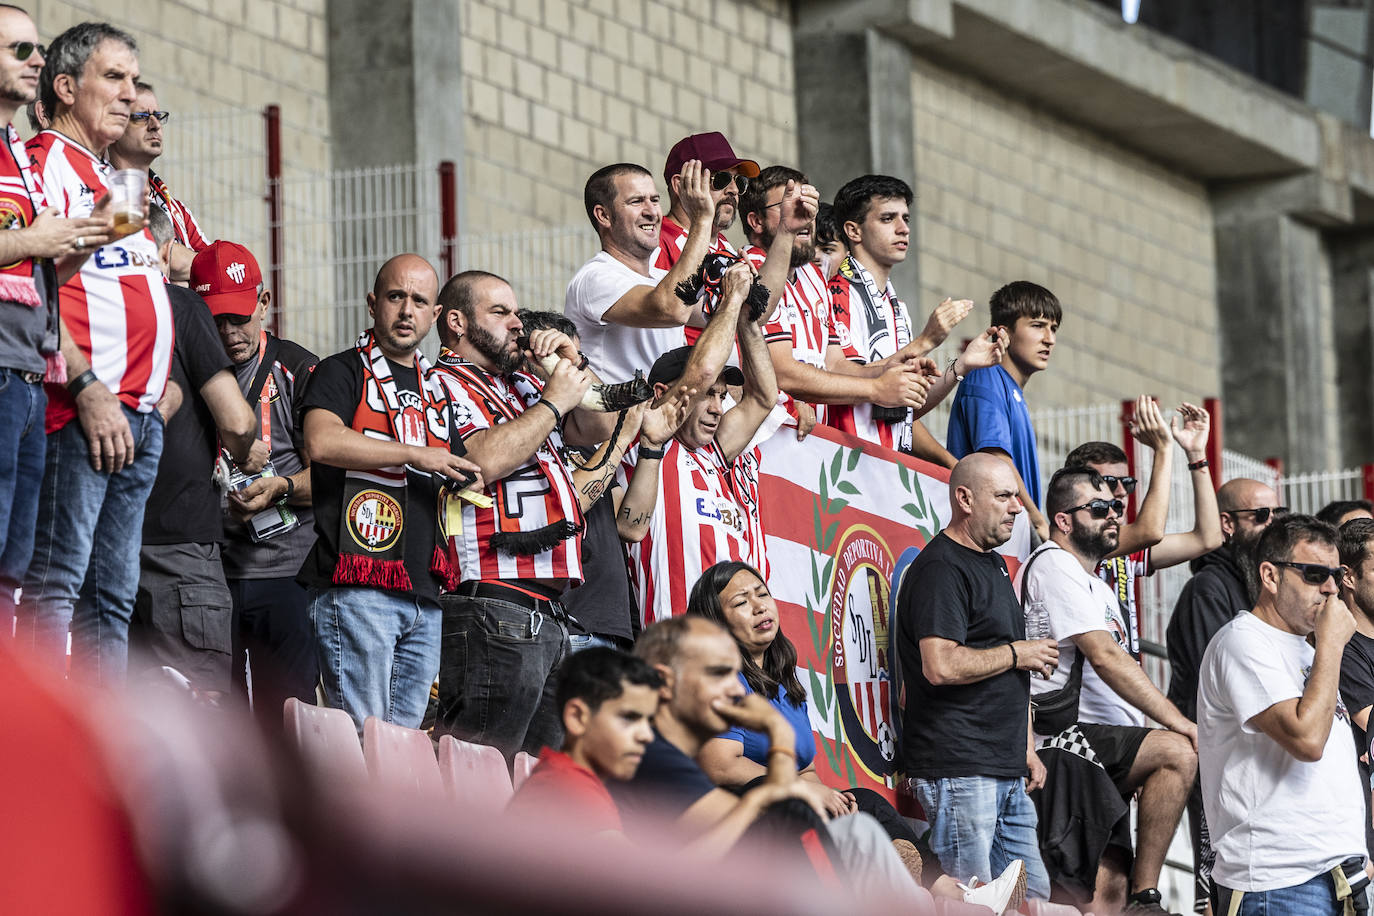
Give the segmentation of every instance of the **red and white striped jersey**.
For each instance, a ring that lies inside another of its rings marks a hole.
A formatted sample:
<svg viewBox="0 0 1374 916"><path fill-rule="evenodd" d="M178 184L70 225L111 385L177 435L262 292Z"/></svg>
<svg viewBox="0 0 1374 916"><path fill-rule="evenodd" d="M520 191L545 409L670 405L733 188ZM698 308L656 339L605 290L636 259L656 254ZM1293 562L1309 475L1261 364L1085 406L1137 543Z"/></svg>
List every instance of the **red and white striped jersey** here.
<svg viewBox="0 0 1374 916"><path fill-rule="evenodd" d="M649 530L642 541L628 545L630 576L643 626L685 613L691 588L705 569L721 561L736 560L757 564L752 550L748 512L737 500L732 468L715 442L693 451L674 438L665 447L665 456L660 462L657 496ZM617 474L622 487L627 487L636 470L637 445L627 453Z"/></svg>
<svg viewBox="0 0 1374 916"><path fill-rule="evenodd" d="M667 271L679 260L687 240L688 231L666 215L662 219L660 235L660 246L653 256L653 265ZM716 241L710 250L714 252L737 253L723 232L717 234ZM704 329L690 326L685 326L684 332L687 345L694 345ZM738 365L738 353L736 345L735 354L732 364Z"/></svg>
<svg viewBox="0 0 1374 916"><path fill-rule="evenodd" d="M563 540L550 550L531 556L506 554L491 547L490 540L494 533L511 531L530 532L563 519L581 525L583 518L572 477L561 457L564 442L557 427L528 460L504 478L486 482L485 492L494 502L489 509L462 502L462 534L449 540L463 581L564 580L576 585L582 582L581 533ZM507 377L494 375L464 360L442 358L435 368L449 395L454 428L462 438L517 417L542 398L543 381L535 376L519 372Z"/></svg>
<svg viewBox="0 0 1374 916"><path fill-rule="evenodd" d="M872 277L852 257L845 259L840 270L829 282L832 329L847 359L866 364L891 356L912 340L906 305L898 299L891 284L881 291L872 288ZM871 404L828 405L825 424L894 450L910 445L911 419L901 423L886 423L873 420ZM865 284L864 290L858 290L858 284Z"/></svg>
<svg viewBox="0 0 1374 916"><path fill-rule="evenodd" d="M189 208L178 199L172 196L168 187L161 177L150 169L148 195L150 204L160 207L168 216L173 226L175 241L198 252L209 246L209 241L205 238Z"/></svg>
<svg viewBox="0 0 1374 916"><path fill-rule="evenodd" d="M169 372L174 339L174 324L155 243L147 228L102 246L87 258L79 273L60 288L61 315L76 344L88 359L97 377L127 406L140 412L151 412L162 395ZM64 218L89 217L96 202L107 191L106 178L113 168L73 140L47 129L27 143L35 177L49 206L56 207ZM48 385L47 431L60 429L76 415L75 403L62 385Z"/></svg>
<svg viewBox="0 0 1374 916"><path fill-rule="evenodd" d="M761 449L757 446L743 452L731 466L731 483L734 494L745 514L746 531L755 567L762 573L765 583L769 580L770 570L767 558L765 537L760 514L759 470L762 458Z"/></svg>
<svg viewBox="0 0 1374 916"><path fill-rule="evenodd" d="M827 348L831 343L839 344L832 327L829 291L824 277L814 263L808 263L796 269L784 290L781 301L772 318L764 327L765 342L789 342L796 361L822 369L826 367ZM759 246L748 246L743 253L756 269L761 268L768 253ZM825 424L829 405L817 404L815 408L818 423ZM785 407L795 417L796 411L792 397L788 394Z"/></svg>

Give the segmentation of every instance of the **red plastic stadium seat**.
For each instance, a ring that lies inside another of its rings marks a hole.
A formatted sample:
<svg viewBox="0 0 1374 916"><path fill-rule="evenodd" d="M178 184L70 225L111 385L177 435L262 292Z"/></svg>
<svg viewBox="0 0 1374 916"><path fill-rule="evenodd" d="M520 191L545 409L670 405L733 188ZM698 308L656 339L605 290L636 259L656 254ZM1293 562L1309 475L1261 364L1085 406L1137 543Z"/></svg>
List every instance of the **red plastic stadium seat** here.
<svg viewBox="0 0 1374 916"><path fill-rule="evenodd" d="M503 809L512 795L512 785L504 758L497 748L462 741L446 735L440 739L438 761L444 787L448 794L466 808L479 811L496 813Z"/></svg>
<svg viewBox="0 0 1374 916"><path fill-rule="evenodd" d="M525 780L530 774L537 762L538 758L520 750L516 755L514 760L512 780L514 789L518 790Z"/></svg>
<svg viewBox="0 0 1374 916"><path fill-rule="evenodd" d="M334 779L340 778L364 781L368 775L353 719L343 710L309 705L292 696L284 702L284 722L287 736L314 775Z"/></svg>
<svg viewBox="0 0 1374 916"><path fill-rule="evenodd" d="M436 798L442 795L442 782L436 757L429 736L424 732L388 723L374 717L368 717L364 723L364 755L368 770L373 780L390 788Z"/></svg>

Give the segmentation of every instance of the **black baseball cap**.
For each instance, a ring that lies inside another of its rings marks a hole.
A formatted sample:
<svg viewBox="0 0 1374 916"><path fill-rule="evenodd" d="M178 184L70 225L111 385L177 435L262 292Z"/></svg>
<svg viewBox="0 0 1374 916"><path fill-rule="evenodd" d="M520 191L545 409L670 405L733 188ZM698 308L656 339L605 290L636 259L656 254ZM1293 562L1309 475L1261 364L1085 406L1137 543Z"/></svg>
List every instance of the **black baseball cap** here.
<svg viewBox="0 0 1374 916"><path fill-rule="evenodd" d="M654 363L648 375L648 381L651 385L660 384L670 384L682 376L693 348L689 345L673 349L660 356ZM738 367L726 365L720 375L727 385L743 386L745 382L744 375Z"/></svg>

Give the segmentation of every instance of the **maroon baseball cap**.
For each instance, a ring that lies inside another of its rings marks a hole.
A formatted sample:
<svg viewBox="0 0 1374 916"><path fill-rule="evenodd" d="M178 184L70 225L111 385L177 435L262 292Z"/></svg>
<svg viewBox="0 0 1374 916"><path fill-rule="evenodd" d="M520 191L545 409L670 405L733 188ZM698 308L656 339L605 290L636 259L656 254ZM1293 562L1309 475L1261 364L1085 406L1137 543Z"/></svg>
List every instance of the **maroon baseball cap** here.
<svg viewBox="0 0 1374 916"><path fill-rule="evenodd" d="M714 172L735 167L747 178L757 177L761 171L758 163L752 160L742 159L736 155L724 135L719 132L709 132L688 136L673 146L667 157L664 174L665 180L671 187L671 178L679 173L684 163L693 159L700 160L706 168Z"/></svg>
<svg viewBox="0 0 1374 916"><path fill-rule="evenodd" d="M251 316L258 306L258 287L262 281L260 269L255 259L246 247L232 242L218 240L196 254L190 272L190 287L205 300L213 315Z"/></svg>

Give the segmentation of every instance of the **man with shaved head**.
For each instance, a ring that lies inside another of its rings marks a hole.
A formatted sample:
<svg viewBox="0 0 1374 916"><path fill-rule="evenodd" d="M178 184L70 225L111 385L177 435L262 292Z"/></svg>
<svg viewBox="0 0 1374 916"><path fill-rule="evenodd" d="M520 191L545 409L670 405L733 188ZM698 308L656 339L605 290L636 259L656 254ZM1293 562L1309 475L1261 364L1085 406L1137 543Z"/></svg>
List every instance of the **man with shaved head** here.
<svg viewBox="0 0 1374 916"><path fill-rule="evenodd" d="M893 607L898 632L896 649L903 674L905 698L899 768L931 821L930 845L945 873L961 881L998 874L1023 861L1028 895L1047 900L1050 884L1038 848L1035 810L1026 792L1039 786L1045 774L1032 745L1029 724L1030 671L1047 675L1058 663L1058 648L1051 639L1026 640L1024 617L1005 564L995 549L1009 540L1017 515L1023 511L1016 471L998 456L975 451L957 463L949 479L950 524L922 549L903 578Z"/></svg>
<svg viewBox="0 0 1374 916"><path fill-rule="evenodd" d="M440 586L457 581L446 552L435 548L443 542L440 494L480 483L477 465L462 457L462 441L451 433L450 409L443 387L418 349L437 317L438 279L431 265L416 255L402 254L384 263L366 300L373 326L361 334L354 347L320 361L305 395L302 410L306 448L311 460L311 486L317 541L297 580L310 591L310 617L314 624L317 654L327 704L349 711L360 731L368 715L413 728L420 725L439 665Z"/></svg>
<svg viewBox="0 0 1374 916"><path fill-rule="evenodd" d="M1214 635L1238 614L1252 607L1254 569L1253 552L1262 534L1276 517L1287 513L1274 489L1255 479L1237 478L1226 482L1216 494L1224 541L1223 546L1189 563L1193 576L1180 593L1165 634L1171 670L1167 696L1187 717L1195 721L1198 674L1204 652ZM1196 785L1188 800L1189 823L1194 847L1195 877L1195 900L1210 896L1210 847L1206 838L1200 789Z"/></svg>

